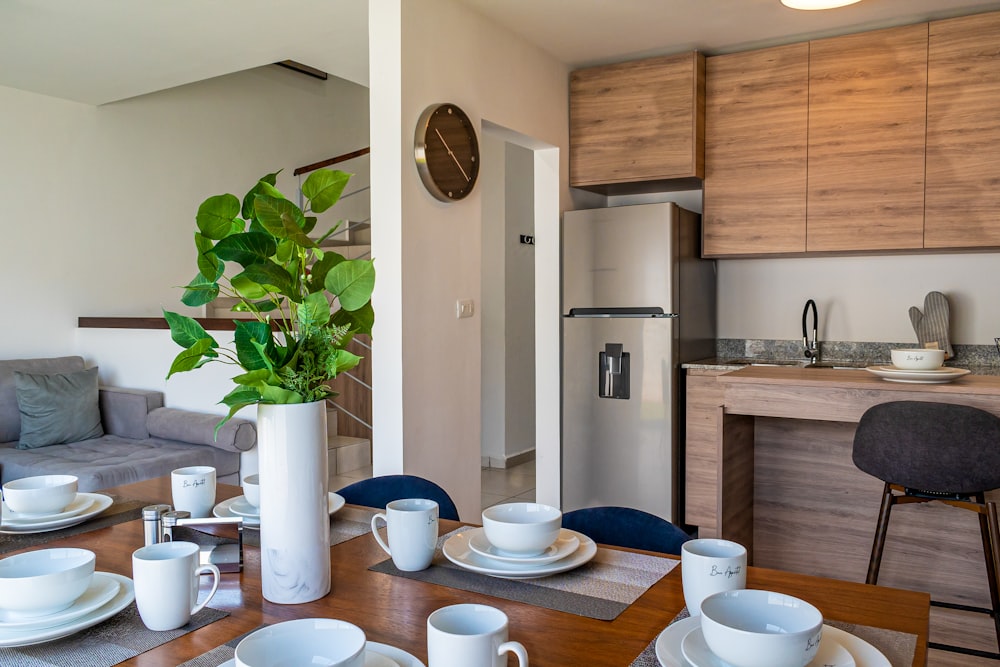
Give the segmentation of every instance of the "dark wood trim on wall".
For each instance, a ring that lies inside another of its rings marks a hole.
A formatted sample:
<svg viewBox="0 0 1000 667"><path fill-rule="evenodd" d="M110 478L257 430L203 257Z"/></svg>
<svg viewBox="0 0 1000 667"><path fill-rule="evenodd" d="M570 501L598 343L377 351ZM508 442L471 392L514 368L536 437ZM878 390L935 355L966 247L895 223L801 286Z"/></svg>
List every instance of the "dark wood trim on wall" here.
<svg viewBox="0 0 1000 667"><path fill-rule="evenodd" d="M170 329L163 317L78 317L78 328L150 329ZM226 318L194 318L205 330L228 331L235 331L235 320ZM278 330L276 324L272 323L272 329Z"/></svg>

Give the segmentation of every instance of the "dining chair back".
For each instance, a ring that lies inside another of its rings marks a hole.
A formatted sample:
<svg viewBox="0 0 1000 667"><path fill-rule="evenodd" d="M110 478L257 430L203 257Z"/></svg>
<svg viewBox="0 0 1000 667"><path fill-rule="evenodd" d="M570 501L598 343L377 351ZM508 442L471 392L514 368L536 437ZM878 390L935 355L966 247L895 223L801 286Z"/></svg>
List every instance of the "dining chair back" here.
<svg viewBox="0 0 1000 667"><path fill-rule="evenodd" d="M579 509L563 513L562 527L579 532L602 544L679 555L683 543L692 538L671 522L651 514L634 508L609 506Z"/></svg>
<svg viewBox="0 0 1000 667"><path fill-rule="evenodd" d="M356 482L342 488L336 492L344 498L346 503L382 509L391 501L408 498L422 498L436 501L439 506L439 519L459 521L457 508L447 492L433 481L414 475L399 474L374 477Z"/></svg>
<svg viewBox="0 0 1000 667"><path fill-rule="evenodd" d="M954 404L916 401L896 401L873 406L863 414L854 436L852 454L854 464L861 470L883 481L883 495L870 557L866 584L877 584L891 511L894 505L935 501L978 513L992 607L987 609L932 600L931 605L991 614L1000 648L1000 586L998 582L1000 532L995 502L986 502L986 492L1000 488L1000 417L974 407ZM1000 654L931 642L930 647L966 654L999 659Z"/></svg>

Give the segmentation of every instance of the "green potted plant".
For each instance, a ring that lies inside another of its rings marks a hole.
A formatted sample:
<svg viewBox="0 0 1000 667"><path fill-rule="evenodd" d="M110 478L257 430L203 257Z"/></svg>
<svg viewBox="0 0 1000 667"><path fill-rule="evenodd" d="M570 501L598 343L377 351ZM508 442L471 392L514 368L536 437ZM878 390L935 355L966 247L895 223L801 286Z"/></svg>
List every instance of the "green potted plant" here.
<svg viewBox="0 0 1000 667"><path fill-rule="evenodd" d="M214 362L236 365L243 370L233 378L237 386L220 401L230 408L220 425L246 406L257 404L262 588L265 599L279 603L302 603L325 596L330 590L329 509L336 500L328 493L326 399L334 393L326 383L361 360L344 347L356 333L370 334L375 317L370 302L375 276L372 260L349 260L320 246L340 225L316 237L317 214L329 210L339 199L351 175L340 171L317 170L302 183L303 209L287 199L275 186L277 172L261 178L240 202L232 193L209 197L198 208L196 239L198 273L187 286L181 301L188 306L202 306L223 295L238 299L233 310L252 314L254 319L236 319L233 345L225 349L192 318L164 310L173 340L185 349L175 357L167 377Z"/></svg>

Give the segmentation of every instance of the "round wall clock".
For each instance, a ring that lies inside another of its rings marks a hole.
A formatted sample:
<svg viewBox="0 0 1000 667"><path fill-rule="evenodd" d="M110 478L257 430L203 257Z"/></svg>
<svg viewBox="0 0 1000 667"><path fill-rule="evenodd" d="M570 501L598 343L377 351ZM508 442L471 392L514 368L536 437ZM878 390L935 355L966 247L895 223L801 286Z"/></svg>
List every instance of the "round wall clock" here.
<svg viewBox="0 0 1000 667"><path fill-rule="evenodd" d="M469 118L458 106L448 103L430 105L421 115L417 123L414 141L416 166L424 185L435 198L445 202L457 201L467 196L475 186L478 176L480 159L479 146L475 129Z"/></svg>

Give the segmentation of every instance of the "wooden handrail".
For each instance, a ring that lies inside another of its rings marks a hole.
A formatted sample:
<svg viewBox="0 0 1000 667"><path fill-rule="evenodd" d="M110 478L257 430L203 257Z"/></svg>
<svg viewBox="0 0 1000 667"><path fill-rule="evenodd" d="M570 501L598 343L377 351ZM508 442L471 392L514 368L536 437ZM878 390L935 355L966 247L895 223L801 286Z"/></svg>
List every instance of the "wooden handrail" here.
<svg viewBox="0 0 1000 667"><path fill-rule="evenodd" d="M321 161L297 168L293 171L293 175L298 175L311 172L321 168L347 161L351 159L365 155L370 153L370 146L365 148Z"/></svg>

